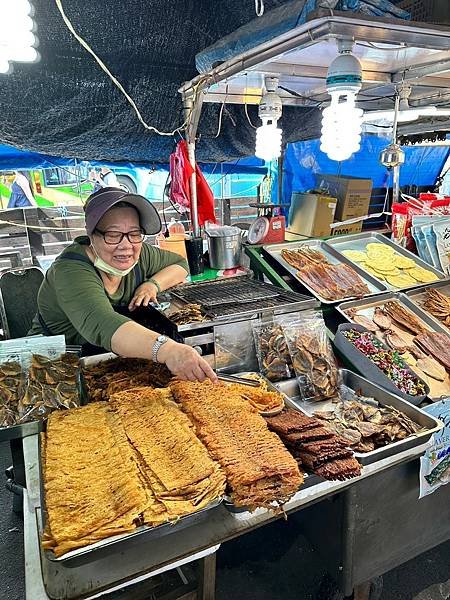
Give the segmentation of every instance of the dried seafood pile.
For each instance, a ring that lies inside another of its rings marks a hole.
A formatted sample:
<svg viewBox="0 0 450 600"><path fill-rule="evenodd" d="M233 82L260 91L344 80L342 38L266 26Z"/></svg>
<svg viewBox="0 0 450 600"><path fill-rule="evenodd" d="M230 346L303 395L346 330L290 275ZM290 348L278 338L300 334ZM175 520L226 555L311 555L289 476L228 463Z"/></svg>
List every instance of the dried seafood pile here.
<svg viewBox="0 0 450 600"><path fill-rule="evenodd" d="M254 326L253 332L259 365L261 374L271 381L275 382L294 377L295 375L289 350L281 325L272 323L266 325Z"/></svg>
<svg viewBox="0 0 450 600"><path fill-rule="evenodd" d="M10 361L0 364L0 427L7 427L16 424L19 417L19 402L23 396L24 376L20 363L15 361Z"/></svg>
<svg viewBox="0 0 450 600"><path fill-rule="evenodd" d="M369 289L365 283L351 266L344 264L331 264L323 253L306 246L296 250L282 250L282 258L290 265L298 270L297 275L303 281L322 298L330 301L353 297L362 297L370 293Z"/></svg>
<svg viewBox="0 0 450 600"><path fill-rule="evenodd" d="M324 427L341 436L354 451L362 453L370 452L385 445L396 442L423 431L423 428L403 413L390 406L380 406L373 398L358 398L355 394L352 399L340 401L334 405L332 410L315 412L314 415Z"/></svg>
<svg viewBox="0 0 450 600"><path fill-rule="evenodd" d="M43 548L52 550L56 556L114 535L131 532L144 523L155 526L199 510L224 493L225 479L218 465L211 460L206 449L196 437L189 421L170 398L170 392L147 389L118 394L109 405L103 402L93 403L79 409L54 413L49 418L46 434L42 434L43 443L42 456L47 517L47 527L43 537Z"/></svg>
<svg viewBox="0 0 450 600"><path fill-rule="evenodd" d="M143 359L125 358L115 358L90 367L84 367L83 372L88 394L90 401L109 400L110 396L117 392L127 390L136 387L166 387L172 376L170 372L164 365Z"/></svg>
<svg viewBox="0 0 450 600"><path fill-rule="evenodd" d="M188 382L174 382L171 386L174 396L193 422L198 436L208 449L212 457L220 463L226 475L230 496L235 505L253 509L259 507L272 508L285 502L297 491L304 480L296 462L287 451L277 436L269 431L263 418L236 392L220 384L214 385L209 382L198 383Z"/></svg>
<svg viewBox="0 0 450 600"><path fill-rule="evenodd" d="M433 288L428 288L425 290L426 294L425 300L423 303L423 308L432 315L441 321L445 325L450 328L450 297Z"/></svg>
<svg viewBox="0 0 450 600"><path fill-rule="evenodd" d="M37 354L32 354L31 365L27 374L18 362L5 362L0 367L0 426L4 427L39 420L46 417L55 409L79 407L80 402L78 385L79 371L79 359L75 354L62 354L58 359L53 359Z"/></svg>
<svg viewBox="0 0 450 600"><path fill-rule="evenodd" d="M392 247L384 243L379 242L367 243L365 251L350 249L342 251L342 254L351 260L357 263L366 271L381 281L385 281L391 286L397 288L411 287L420 283L430 283L439 279L433 272L418 265L414 259L400 254Z"/></svg>
<svg viewBox="0 0 450 600"><path fill-rule="evenodd" d="M305 469L329 480L344 480L358 476L361 472L361 467L349 449L347 441L321 425L320 421L314 417L310 417L292 409L287 409L280 414L266 419L270 430L277 433L295 458Z"/></svg>
<svg viewBox="0 0 450 600"><path fill-rule="evenodd" d="M182 325L195 322L202 322L208 320L202 313L202 308L200 305L191 303L192 304L188 304L179 310L173 313L169 317L170 321L178 325Z"/></svg>
<svg viewBox="0 0 450 600"><path fill-rule="evenodd" d="M407 364L413 368L417 367L419 376L424 373L436 381L444 381L446 377L446 369L450 370L450 340L445 334L429 331L424 323L398 301L389 301L382 305L375 307L372 319L364 315L358 314L356 309L350 309L346 312L352 320L375 334L394 351L400 354ZM401 330L398 334L394 329L394 325L413 336L411 343L402 336Z"/></svg>
<svg viewBox="0 0 450 600"><path fill-rule="evenodd" d="M382 344L371 332L361 332L354 329L342 331L342 334L365 356L375 364L395 385L400 391L411 396L419 396L426 395L426 390L424 382L413 374L408 367L397 351L385 350Z"/></svg>
<svg viewBox="0 0 450 600"><path fill-rule="evenodd" d="M284 398L282 394L276 391L270 391L267 386L267 384L261 377L252 377L250 378L255 379L260 383L260 387L253 387L243 384L226 384L229 391L238 393L242 398L246 400L261 414L280 412L284 407Z"/></svg>
<svg viewBox="0 0 450 600"><path fill-rule="evenodd" d="M293 366L299 380L302 396L306 400L318 401L335 396L338 390L338 371L329 341L324 330L318 327L311 331L298 329L290 331L286 330Z"/></svg>

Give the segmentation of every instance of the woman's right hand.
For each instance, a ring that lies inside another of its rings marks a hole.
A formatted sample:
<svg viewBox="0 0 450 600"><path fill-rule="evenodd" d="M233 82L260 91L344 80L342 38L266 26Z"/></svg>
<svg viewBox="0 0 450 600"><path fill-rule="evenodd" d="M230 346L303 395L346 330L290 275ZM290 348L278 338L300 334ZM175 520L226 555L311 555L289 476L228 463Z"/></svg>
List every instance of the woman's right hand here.
<svg viewBox="0 0 450 600"><path fill-rule="evenodd" d="M158 362L164 363L171 372L179 379L193 381L203 381L208 378L214 383L218 381L217 376L209 365L198 353L195 349L188 345L175 342L173 340L169 340L162 345L158 352Z"/></svg>

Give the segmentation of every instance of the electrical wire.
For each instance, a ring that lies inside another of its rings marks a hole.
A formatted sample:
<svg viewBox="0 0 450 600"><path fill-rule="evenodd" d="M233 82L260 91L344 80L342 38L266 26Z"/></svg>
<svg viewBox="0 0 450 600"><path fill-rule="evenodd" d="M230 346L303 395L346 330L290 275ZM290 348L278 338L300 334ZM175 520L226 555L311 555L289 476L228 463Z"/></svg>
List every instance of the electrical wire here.
<svg viewBox="0 0 450 600"><path fill-rule="evenodd" d="M173 136L186 128L190 121L192 110L191 110L184 123L170 132L164 132L153 126L146 123L139 109L131 96L126 91L120 81L115 77L104 63L96 54L86 41L75 31L74 27L66 14L62 5L62 0L55 0L56 5L62 17L64 22L71 33L84 49L92 56L99 66L108 76L114 84L124 96L133 109L138 119L144 128L161 136ZM198 89L202 82L209 77L206 76L202 79L200 79L194 88L194 104Z"/></svg>
<svg viewBox="0 0 450 600"><path fill-rule="evenodd" d="M257 126L253 125L252 121L251 120L248 111L248 106L246 101L244 104L244 109L246 117L251 127L256 130L257 128Z"/></svg>
<svg viewBox="0 0 450 600"><path fill-rule="evenodd" d="M377 45L373 43L368 41L369 42L356 42L355 45L372 48L383 51L395 51L404 50L408 47L407 46L403 44L398 46L393 47L389 47L377 46Z"/></svg>
<svg viewBox="0 0 450 600"><path fill-rule="evenodd" d="M283 90L298 98L308 101L311 101L311 98L312 97L305 96L295 91L280 85L279 84L278 88ZM319 101L313 100L312 101L313 102L321 103Z"/></svg>

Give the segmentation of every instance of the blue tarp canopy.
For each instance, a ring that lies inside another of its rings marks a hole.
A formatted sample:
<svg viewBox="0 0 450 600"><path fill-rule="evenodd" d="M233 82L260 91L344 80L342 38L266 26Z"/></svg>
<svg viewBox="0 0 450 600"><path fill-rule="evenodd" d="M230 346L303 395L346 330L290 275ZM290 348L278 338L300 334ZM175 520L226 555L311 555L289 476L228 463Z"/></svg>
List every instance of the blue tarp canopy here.
<svg viewBox="0 0 450 600"><path fill-rule="evenodd" d="M78 159L52 156L37 153L18 149L11 146L0 144L0 171L42 169L58 167L73 167L80 163ZM246 157L233 162L213 163L209 163L201 164L201 168L205 173L238 174L243 174L247 173L264 175L267 171L263 161L254 157ZM169 170L167 164L160 164L132 162L108 163L104 161L90 161L89 166L100 166L105 165L113 168L117 165L131 169L142 167L165 171Z"/></svg>

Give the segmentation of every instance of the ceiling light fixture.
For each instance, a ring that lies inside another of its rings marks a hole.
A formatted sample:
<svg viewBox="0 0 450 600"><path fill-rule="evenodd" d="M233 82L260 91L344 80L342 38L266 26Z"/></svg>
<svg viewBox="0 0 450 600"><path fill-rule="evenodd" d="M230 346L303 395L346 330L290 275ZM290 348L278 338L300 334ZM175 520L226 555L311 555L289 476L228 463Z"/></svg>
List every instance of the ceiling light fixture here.
<svg viewBox="0 0 450 600"><path fill-rule="evenodd" d="M329 66L326 83L327 90L331 97L331 104L323 110L321 144L320 148L331 160L342 161L347 159L360 148L363 110L356 108L356 95L362 87L362 71L360 62L352 53L354 42L350 40L338 39L338 46L339 55Z"/></svg>
<svg viewBox="0 0 450 600"><path fill-rule="evenodd" d="M0 4L0 73L10 73L12 70L12 62L35 62L40 57L35 47L39 44L37 38L34 33L35 27L35 23L32 17L34 13L31 3L27 0L3 0Z"/></svg>
<svg viewBox="0 0 450 600"><path fill-rule="evenodd" d="M450 116L450 109L442 108L435 106L413 107L412 109L409 105L409 99L412 89L409 84L403 84L398 87L399 103L399 109L396 122L401 123L413 122L423 117L444 116ZM371 123L375 122L379 124L389 124L394 122L395 110L383 110L379 111L372 111L363 113L363 123Z"/></svg>
<svg viewBox="0 0 450 600"><path fill-rule="evenodd" d="M271 161L278 158L281 154L282 140L282 130L277 127L277 122L281 116L282 112L282 101L277 93L278 83L277 77L266 77L264 86L265 90L259 105L258 113L263 125L257 128L256 133L256 141L255 156L266 161Z"/></svg>

